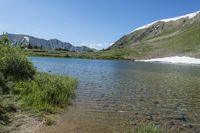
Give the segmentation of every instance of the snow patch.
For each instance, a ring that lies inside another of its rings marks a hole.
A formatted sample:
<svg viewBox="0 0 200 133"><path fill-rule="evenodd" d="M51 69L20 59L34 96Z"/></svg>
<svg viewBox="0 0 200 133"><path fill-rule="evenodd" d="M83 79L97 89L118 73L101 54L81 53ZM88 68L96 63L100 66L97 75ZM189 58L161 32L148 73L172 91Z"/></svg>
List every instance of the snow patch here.
<svg viewBox="0 0 200 133"><path fill-rule="evenodd" d="M174 57L169 57L159 58L153 59L141 60L137 60L135 61L148 62L162 62L166 63L181 64L200 64L200 59L196 58L189 57L185 56L172 56Z"/></svg>
<svg viewBox="0 0 200 133"><path fill-rule="evenodd" d="M29 37L26 37L26 36L22 39L24 40L28 42L29 42Z"/></svg>
<svg viewBox="0 0 200 133"><path fill-rule="evenodd" d="M154 24L158 22L167 22L174 21L184 18L189 18L190 19L194 17L199 13L200 13L200 11L198 11L193 13L192 13L181 16L176 17L172 18L158 20L143 26L133 30L133 31L129 33L129 34L133 32L138 30L147 28Z"/></svg>

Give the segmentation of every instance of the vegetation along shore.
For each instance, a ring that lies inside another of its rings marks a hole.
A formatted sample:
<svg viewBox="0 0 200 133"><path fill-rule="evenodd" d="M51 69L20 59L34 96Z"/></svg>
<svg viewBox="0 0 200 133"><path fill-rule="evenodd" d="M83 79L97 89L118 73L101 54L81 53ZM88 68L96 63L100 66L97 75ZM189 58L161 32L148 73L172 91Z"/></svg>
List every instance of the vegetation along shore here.
<svg viewBox="0 0 200 133"><path fill-rule="evenodd" d="M33 132L39 128L40 126L52 124L54 120L53 114L60 111L70 104L70 100L75 94L76 80L72 78L58 75L50 75L46 73L37 72L32 63L28 59L26 55L20 48L11 46L7 37L3 36L0 42L0 128L0 132L20 132L20 130L24 132Z"/></svg>

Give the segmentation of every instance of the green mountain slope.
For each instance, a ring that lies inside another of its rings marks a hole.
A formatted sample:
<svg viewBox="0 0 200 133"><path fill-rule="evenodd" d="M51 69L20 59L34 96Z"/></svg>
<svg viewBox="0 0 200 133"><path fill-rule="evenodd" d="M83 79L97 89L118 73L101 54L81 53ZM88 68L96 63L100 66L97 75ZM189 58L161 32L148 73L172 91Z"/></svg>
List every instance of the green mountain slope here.
<svg viewBox="0 0 200 133"><path fill-rule="evenodd" d="M120 50L121 57L129 59L152 58L170 56L178 55L185 56L199 57L200 59L200 13L197 13L194 17L190 18L191 17L185 17L178 19L174 21L157 21L148 27L137 30L124 36L113 44L108 50L107 52L111 52L116 51L118 54Z"/></svg>

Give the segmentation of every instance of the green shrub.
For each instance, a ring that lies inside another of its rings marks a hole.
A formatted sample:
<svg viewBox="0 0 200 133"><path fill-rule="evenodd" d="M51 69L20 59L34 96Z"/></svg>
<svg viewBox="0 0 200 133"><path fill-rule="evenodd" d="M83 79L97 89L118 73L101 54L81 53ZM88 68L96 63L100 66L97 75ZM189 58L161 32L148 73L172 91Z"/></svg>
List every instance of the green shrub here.
<svg viewBox="0 0 200 133"><path fill-rule="evenodd" d="M0 44L4 45L8 45L9 43L9 38L4 34L3 34L0 41Z"/></svg>
<svg viewBox="0 0 200 133"><path fill-rule="evenodd" d="M35 74L35 69L32 64L26 57L20 56L10 55L12 56L7 56L4 58L3 58L2 62L4 63L3 66L3 71L4 75L6 78L10 77L14 79L15 80L19 81L20 80L25 80L32 79Z"/></svg>
<svg viewBox="0 0 200 133"><path fill-rule="evenodd" d="M20 49L12 47L13 46L0 44L0 72L2 72L5 78L11 78L18 81L23 80L25 80L32 79L36 71L32 64L26 57Z"/></svg>
<svg viewBox="0 0 200 133"><path fill-rule="evenodd" d="M3 73L0 72L0 95L4 94L9 92L9 90L6 84L6 83Z"/></svg>
<svg viewBox="0 0 200 133"><path fill-rule="evenodd" d="M21 100L23 104L23 105L28 106L32 109L36 111L53 112L54 109L60 107L58 108L63 108L68 104L69 104L71 98L74 94L74 90L76 85L76 80L72 79L68 77L54 75L50 75L45 73L37 73L33 80L27 81L23 81L16 83L13 93L18 96L19 100Z"/></svg>

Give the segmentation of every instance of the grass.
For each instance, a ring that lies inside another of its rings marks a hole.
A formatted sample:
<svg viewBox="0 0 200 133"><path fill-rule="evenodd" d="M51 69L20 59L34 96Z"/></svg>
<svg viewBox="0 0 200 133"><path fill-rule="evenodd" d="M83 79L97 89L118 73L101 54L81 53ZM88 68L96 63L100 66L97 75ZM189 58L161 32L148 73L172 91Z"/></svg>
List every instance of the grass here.
<svg viewBox="0 0 200 133"><path fill-rule="evenodd" d="M198 23L197 25L191 26L189 27L181 33L176 36L171 38L167 41L165 40L164 46L169 49L173 49L177 50L181 52L189 52L187 51L196 52L200 47L200 28Z"/></svg>
<svg viewBox="0 0 200 133"><path fill-rule="evenodd" d="M182 56L182 55L195 57L200 58L200 53L199 55L200 49L200 24L196 22L196 24L185 26L184 28L180 29L172 29L164 31L161 33L156 35L152 35L150 34L147 36L142 37L143 34L141 34L141 40L137 41L133 41L139 34L140 36L140 31L127 35L123 37L115 43L111 50L120 49L121 49L122 53L121 57L131 59L157 58L158 57L172 56L177 55ZM115 48L117 47L123 47L121 48ZM106 52L110 52L112 51L108 51Z"/></svg>
<svg viewBox="0 0 200 133"><path fill-rule="evenodd" d="M38 73L34 76L33 80L17 82L12 92L17 98L21 103L22 108L27 108L34 111L39 112L48 112L52 113L56 111L56 110L60 108L64 108L70 103L70 99L75 95L76 80L68 77L55 75L51 75L44 73Z"/></svg>
<svg viewBox="0 0 200 133"><path fill-rule="evenodd" d="M134 129L129 130L124 133L161 133L161 132L158 128L153 125L142 125L138 127L137 127Z"/></svg>
<svg viewBox="0 0 200 133"><path fill-rule="evenodd" d="M108 50L93 52L78 52L62 51L55 51L57 50L53 51L43 50L27 49L29 50L25 50L25 53L30 56L40 56L57 57L74 58L92 59L124 59L124 55L127 55L128 54L127 51L126 51L119 49L112 50Z"/></svg>

